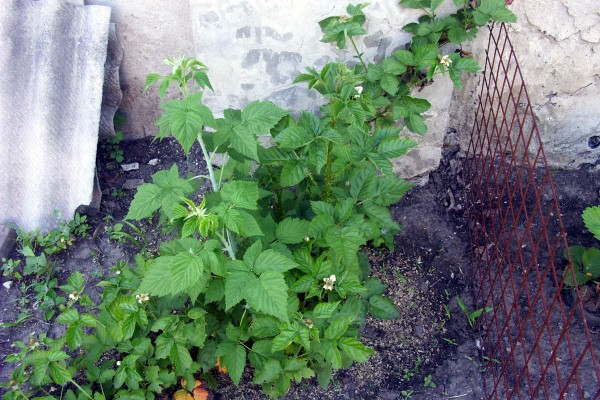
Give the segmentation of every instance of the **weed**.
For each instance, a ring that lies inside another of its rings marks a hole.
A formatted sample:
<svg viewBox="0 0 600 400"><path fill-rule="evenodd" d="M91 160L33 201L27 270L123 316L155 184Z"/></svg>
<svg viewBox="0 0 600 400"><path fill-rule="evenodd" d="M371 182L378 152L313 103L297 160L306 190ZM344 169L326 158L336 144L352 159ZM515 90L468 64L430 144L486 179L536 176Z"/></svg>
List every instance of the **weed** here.
<svg viewBox="0 0 600 400"><path fill-rule="evenodd" d="M437 386L438 385L434 382L431 374L430 374L424 377L424 379L423 386L426 388L436 388Z"/></svg>
<svg viewBox="0 0 600 400"><path fill-rule="evenodd" d="M491 312L493 309L493 307L487 307L478 309L472 312L469 312L466 306L460 297L456 296L457 301L459 306L467 318L470 327L473 329L475 328L475 321L485 312Z"/></svg>

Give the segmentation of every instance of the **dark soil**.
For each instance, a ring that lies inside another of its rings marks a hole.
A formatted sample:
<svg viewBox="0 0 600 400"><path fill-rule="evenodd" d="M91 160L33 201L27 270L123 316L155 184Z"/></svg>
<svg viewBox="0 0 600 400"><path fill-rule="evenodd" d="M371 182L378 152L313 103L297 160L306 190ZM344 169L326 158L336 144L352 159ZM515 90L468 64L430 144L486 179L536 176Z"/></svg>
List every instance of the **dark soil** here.
<svg viewBox="0 0 600 400"><path fill-rule="evenodd" d="M380 321L369 318L362 332L364 343L378 352L369 361L335 373L328 389L321 389L314 379L306 381L292 387L286 398L293 399L452 399L483 399L482 368L477 337L457 303L456 296L460 297L471 311L475 309L472 286L474 274L468 239L461 157L450 133L440 167L420 181L400 202L392 207L394 218L403 225L403 231L395 238L395 251L368 248L373 274L388 285L387 295L394 300L401 314L397 321ZM137 178L150 183L152 174L177 162L181 175L202 175L205 164L195 146L188 158L174 141L169 139L158 142L144 139L123 144L125 159L122 164L138 162L140 169L125 173L99 151L98 170L103 196L99 213L90 219L91 237L79 240L70 249L54 257L58 279L65 279L72 271L81 271L87 277L86 290L94 302L100 299L100 289L94 285L108 274L118 260L131 260L139 249L130 242L120 243L110 239L107 230L124 217L135 190L122 188L128 180ZM600 171L592 166L573 171L557 171L554 177L570 242L585 245L591 244L580 217L583 208L599 203ZM0 381L7 380L14 365L3 361L13 350L10 345L16 340L25 341L46 331L52 336L62 334L64 328L59 324L48 322L34 312L34 317L13 328L0 329ZM211 390L216 399L263 399L259 387L251 384L251 371L247 370L239 387L234 385L224 376L215 376L219 385ZM20 311L19 299L24 295L18 282L9 289L0 288L1 321L6 322L15 321ZM160 228L144 225L151 251L156 250L161 239ZM426 378L430 376L436 387L425 387ZM149 161L157 159L157 163L150 166ZM1 284L9 278L1 277ZM18 258L16 250L12 256Z"/></svg>

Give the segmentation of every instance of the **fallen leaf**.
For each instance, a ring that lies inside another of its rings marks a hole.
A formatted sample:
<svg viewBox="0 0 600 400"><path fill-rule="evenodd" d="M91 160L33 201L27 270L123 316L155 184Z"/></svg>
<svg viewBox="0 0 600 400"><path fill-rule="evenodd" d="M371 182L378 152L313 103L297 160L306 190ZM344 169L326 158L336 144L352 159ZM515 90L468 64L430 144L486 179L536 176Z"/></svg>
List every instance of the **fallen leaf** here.
<svg viewBox="0 0 600 400"><path fill-rule="evenodd" d="M227 372L227 371L226 367L222 366L220 362L220 357L217 357L217 362L215 364L219 373L223 373L226 374Z"/></svg>
<svg viewBox="0 0 600 400"><path fill-rule="evenodd" d="M186 390L185 389L181 389L177 391L176 391L173 396L173 400L195 400L193 396Z"/></svg>
<svg viewBox="0 0 600 400"><path fill-rule="evenodd" d="M193 391L193 399L196 400L209 400L210 393L204 388L200 387L196 387Z"/></svg>

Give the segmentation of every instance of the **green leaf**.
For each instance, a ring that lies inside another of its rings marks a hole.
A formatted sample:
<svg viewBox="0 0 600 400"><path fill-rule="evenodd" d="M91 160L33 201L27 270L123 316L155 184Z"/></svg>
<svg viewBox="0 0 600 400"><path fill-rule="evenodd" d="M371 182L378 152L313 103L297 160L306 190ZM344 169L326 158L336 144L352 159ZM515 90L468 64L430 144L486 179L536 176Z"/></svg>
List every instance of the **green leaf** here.
<svg viewBox="0 0 600 400"><path fill-rule="evenodd" d="M414 66L418 65L414 55L411 51L407 50L398 50L398 51L394 53L394 56L401 62L406 65Z"/></svg>
<svg viewBox="0 0 600 400"><path fill-rule="evenodd" d="M172 346L170 354L170 360L175 366L179 375L184 375L191 366L193 361L190 354L188 350L184 345L176 343L176 344Z"/></svg>
<svg viewBox="0 0 600 400"><path fill-rule="evenodd" d="M583 212L582 216L584 223L586 227L592 234L598 240L600 240L600 206L587 207Z"/></svg>
<svg viewBox="0 0 600 400"><path fill-rule="evenodd" d="M384 320L386 319L391 320L399 318L400 314L392 300L387 297L384 297L380 295L375 295L369 298L369 312L375 317Z"/></svg>
<svg viewBox="0 0 600 400"><path fill-rule="evenodd" d="M279 361L275 359L270 359L264 363L262 368L258 370L254 377L253 382L255 384L261 384L265 383L272 382L284 371Z"/></svg>
<svg viewBox="0 0 600 400"><path fill-rule="evenodd" d="M159 209L161 202L161 188L155 184L145 183L138 187L138 189L132 201L126 218L129 219L139 220L151 217L154 212Z"/></svg>
<svg viewBox="0 0 600 400"><path fill-rule="evenodd" d="M245 237L262 236L264 235L255 217L251 214L242 210L238 210L239 226L239 233Z"/></svg>
<svg viewBox="0 0 600 400"><path fill-rule="evenodd" d="M241 116L244 123L244 128L248 130L255 135L260 135L268 133L284 116L289 115L286 111L276 106L272 103L267 101L255 101L246 106L242 111Z"/></svg>
<svg viewBox="0 0 600 400"><path fill-rule="evenodd" d="M250 331L253 337L262 338L274 336L280 332L277 326L279 322L276 318L266 315L258 315L254 317L254 318L250 327Z"/></svg>
<svg viewBox="0 0 600 400"><path fill-rule="evenodd" d="M470 73L474 73L478 72L481 68L477 62L476 60L471 57L463 57L452 63L451 66Z"/></svg>
<svg viewBox="0 0 600 400"><path fill-rule="evenodd" d="M230 309L241 301L245 296L245 291L248 284L256 279L255 275L251 272L248 269L244 262L237 260L228 262L227 266L228 272L225 283L225 296L226 310Z"/></svg>
<svg viewBox="0 0 600 400"><path fill-rule="evenodd" d="M381 88L388 93L393 96L397 93L399 88L399 84L400 84L398 79L395 75L387 73L384 73L381 78L380 83Z"/></svg>
<svg viewBox="0 0 600 400"><path fill-rule="evenodd" d="M427 131L427 127L422 116L418 114L411 114L409 117L404 119L407 125L408 129L412 132L419 134L425 134Z"/></svg>
<svg viewBox="0 0 600 400"><path fill-rule="evenodd" d="M308 233L309 226L309 222L305 220L296 218L286 218L277 225L276 232L276 237L279 242L286 244L293 244L300 243L304 240Z"/></svg>
<svg viewBox="0 0 600 400"><path fill-rule="evenodd" d="M293 125L283 131L274 139L278 142L280 147L286 149L295 149L306 145L313 141L314 137L311 136L309 132L302 127L297 125Z"/></svg>
<svg viewBox="0 0 600 400"><path fill-rule="evenodd" d="M83 334L83 330L81 324L77 322L78 323L73 323L67 328L65 336L68 345L70 350L73 350L77 348L81 345Z"/></svg>
<svg viewBox="0 0 600 400"><path fill-rule="evenodd" d="M298 184L308 176L308 171L306 167L302 161L288 161L283 164L283 167L281 173L280 182L281 186L293 186Z"/></svg>
<svg viewBox="0 0 600 400"><path fill-rule="evenodd" d="M223 185L221 192L222 201L229 202L234 206L240 208L253 210L257 209L257 202L259 198L258 182L242 181L236 180Z"/></svg>
<svg viewBox="0 0 600 400"><path fill-rule="evenodd" d="M288 325L288 326L281 330L281 332L273 339L272 344L271 351L274 352L281 350L284 350L293 343L297 335L297 330L292 327Z"/></svg>
<svg viewBox="0 0 600 400"><path fill-rule="evenodd" d="M342 319L337 319L333 321L329 327L325 331L325 338L331 340L338 340L346 332L353 320L353 318L340 318Z"/></svg>
<svg viewBox="0 0 600 400"><path fill-rule="evenodd" d="M59 315L56 319L57 322L64 324L71 324L79 321L80 318L77 310L73 308L69 308Z"/></svg>
<svg viewBox="0 0 600 400"><path fill-rule="evenodd" d="M274 272L282 273L289 270L297 267L297 263L280 253L272 249L268 249L261 253L257 258L256 262L254 266L254 271L259 275L269 271Z"/></svg>
<svg viewBox="0 0 600 400"><path fill-rule="evenodd" d="M287 286L284 279L283 274L271 271L265 271L259 278L253 277L245 281L245 297L250 307L269 315L276 317L282 321L288 321L287 304ZM226 299L228 290L226 288Z"/></svg>
<svg viewBox="0 0 600 400"><path fill-rule="evenodd" d="M315 282L315 278L314 278L310 275L304 275L299 279L295 282L293 284L290 288L290 292L291 291L295 293L305 293L307 292L314 286Z"/></svg>
<svg viewBox="0 0 600 400"><path fill-rule="evenodd" d="M148 266L138 290L139 293L149 293L150 295L161 296L165 296L171 293L172 289L172 280L170 268L170 261L171 257L167 256L158 257Z"/></svg>
<svg viewBox="0 0 600 400"><path fill-rule="evenodd" d="M155 355L157 359L163 359L168 358L171 353L172 349L175 344L174 339L169 335L165 334L161 334L156 338L155 343Z"/></svg>
<svg viewBox="0 0 600 400"><path fill-rule="evenodd" d="M182 147L187 155L192 146L195 142L204 125L215 127L214 118L209 108L201 104L202 93L198 92L187 96L183 100L175 99L163 104L161 107L164 111L157 122L159 129L158 137L163 138L170 134L175 137Z"/></svg>
<svg viewBox="0 0 600 400"><path fill-rule="evenodd" d="M246 363L246 351L243 346L234 342L226 341L218 345L216 355L221 357L221 364L226 368L229 375L232 380L236 385L238 385Z"/></svg>
<svg viewBox="0 0 600 400"><path fill-rule="evenodd" d="M174 295L182 292L194 285L198 283L204 271L204 264L201 257L187 252L183 252L169 258L169 267L171 278L171 289L170 293Z"/></svg>
<svg viewBox="0 0 600 400"><path fill-rule="evenodd" d="M369 356L376 354L372 349L365 346L354 338L348 337L343 337L338 340L338 347L353 361L362 362L366 362Z"/></svg>
<svg viewBox="0 0 600 400"><path fill-rule="evenodd" d="M225 289L225 285L224 280L220 279L212 279L209 284L208 288L206 289L205 296L205 303L208 304L212 302L218 302L224 299Z"/></svg>
<svg viewBox="0 0 600 400"><path fill-rule="evenodd" d="M314 318L319 319L326 319L331 317L336 309L340 303L340 301L335 302L327 303L320 303L314 308L313 313Z"/></svg>
<svg viewBox="0 0 600 400"><path fill-rule="evenodd" d="M48 366L50 375L55 383L62 386L69 382L72 378L70 372L63 366L55 362L50 362Z"/></svg>

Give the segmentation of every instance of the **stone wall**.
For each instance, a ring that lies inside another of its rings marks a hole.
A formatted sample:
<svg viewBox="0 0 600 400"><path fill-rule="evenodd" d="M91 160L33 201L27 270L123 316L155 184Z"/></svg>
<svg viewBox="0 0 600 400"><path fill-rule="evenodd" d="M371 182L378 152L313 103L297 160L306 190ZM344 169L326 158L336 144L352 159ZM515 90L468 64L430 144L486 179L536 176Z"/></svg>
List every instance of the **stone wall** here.
<svg viewBox="0 0 600 400"><path fill-rule="evenodd" d="M159 101L155 91L142 95L145 77L150 72L167 72L162 60L168 56L194 55L209 66L211 80L216 92L207 94L206 102L218 113L227 108L238 108L255 99L267 99L293 111L318 109L322 101L316 93L307 91L303 85L291 85L293 78L307 66L319 67L331 59L350 59L353 53L337 51L333 45L319 42L321 35L317 22L326 16L344 14L348 0L307 0L303 1L283 0L88 0L87 3L110 5L113 9L113 21L125 52L121 73L124 97L121 109L127 117L123 129L128 139L155 135ZM594 0L558 0L551 2L534 2L515 0L511 8L520 19L511 29L513 43L521 63L550 161L557 166L575 166L581 162L591 162L597 159L600 148L592 149L600 140L600 116L598 112L599 58L600 1ZM420 144L396 168L403 175L419 175L437 166L443 138L448 126L462 132L469 131L468 123L478 92L478 78L466 80L465 90L452 96L452 85L442 78L419 94L427 97L434 105L427 115L429 131ZM408 37L400 27L415 19L419 12L401 9L397 0L374 0L366 9L368 35L357 42L368 60L379 59L406 43ZM483 36L470 47L476 55L482 53L487 39ZM446 0L445 8L452 6L452 1Z"/></svg>
<svg viewBox="0 0 600 400"><path fill-rule="evenodd" d="M511 8L519 20L509 28L510 38L520 65L544 145L545 153L552 167L576 167L583 163L595 163L600 161L600 0L561 0L546 2L515 0ZM455 94L451 111L451 125L464 133L469 134L479 88L479 78L468 81L463 92ZM477 55L487 46L487 35L482 35L471 47Z"/></svg>

